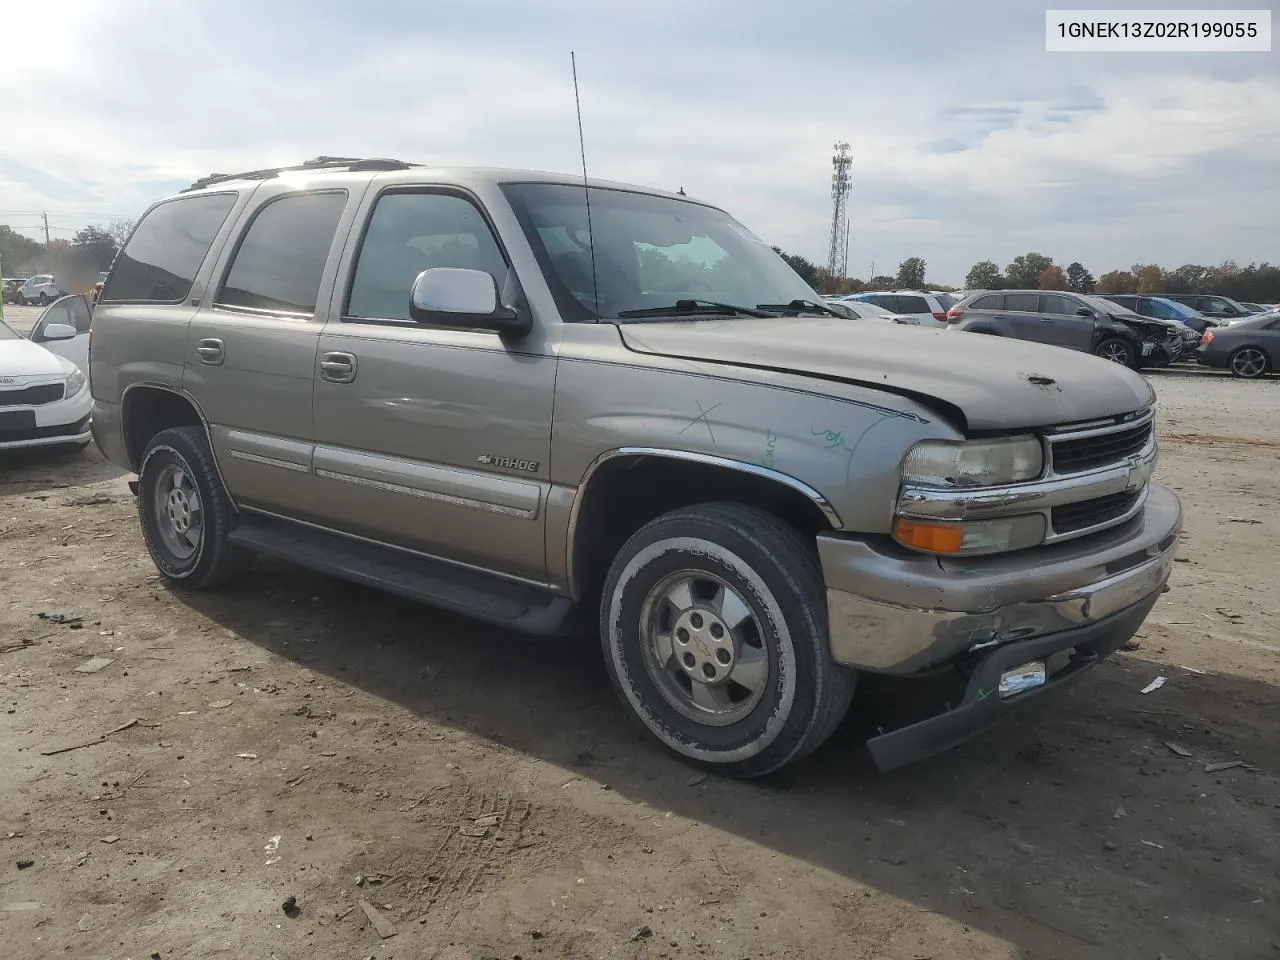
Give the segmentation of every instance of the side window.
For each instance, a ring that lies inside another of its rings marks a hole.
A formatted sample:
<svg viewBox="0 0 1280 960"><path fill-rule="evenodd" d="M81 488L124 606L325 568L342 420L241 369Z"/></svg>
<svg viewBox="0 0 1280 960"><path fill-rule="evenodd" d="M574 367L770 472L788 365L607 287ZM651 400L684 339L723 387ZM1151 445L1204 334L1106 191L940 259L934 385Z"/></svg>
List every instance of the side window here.
<svg viewBox="0 0 1280 960"><path fill-rule="evenodd" d="M1041 312L1048 314L1068 316L1074 316L1078 307L1077 302L1068 297L1052 294L1043 294L1041 298Z"/></svg>
<svg viewBox="0 0 1280 960"><path fill-rule="evenodd" d="M1002 306L1003 295L997 294L990 294L981 297L974 301L968 308L972 310L999 310Z"/></svg>
<svg viewBox="0 0 1280 960"><path fill-rule="evenodd" d="M440 267L468 268L487 272L502 286L508 266L485 219L470 201L449 193L385 193L376 203L361 246L344 316L351 318L409 321L410 293L415 278L424 270Z"/></svg>
<svg viewBox="0 0 1280 960"><path fill-rule="evenodd" d="M1170 305L1154 300L1145 301L1148 314L1161 319L1172 320L1180 320L1181 318Z"/></svg>
<svg viewBox="0 0 1280 960"><path fill-rule="evenodd" d="M303 316L314 315L322 275L347 198L346 191L329 191L286 196L270 202L256 214L244 234L216 302L220 306Z"/></svg>
<svg viewBox="0 0 1280 960"><path fill-rule="evenodd" d="M221 228L236 200L234 193L181 198L165 202L155 207L145 216L116 260L100 297L100 302L150 302L177 303L185 299L217 233Z"/></svg>
<svg viewBox="0 0 1280 960"><path fill-rule="evenodd" d="M1199 309L1204 312L1215 313L1232 312L1226 302L1219 298L1211 297L1206 297L1201 299Z"/></svg>
<svg viewBox="0 0 1280 960"><path fill-rule="evenodd" d="M1039 294L1017 294L1011 293L1005 295L1005 309L1009 311L1030 312L1038 312Z"/></svg>
<svg viewBox="0 0 1280 960"><path fill-rule="evenodd" d="M899 295L896 298L898 305L896 312L904 314L928 314L933 312L924 297L916 296Z"/></svg>

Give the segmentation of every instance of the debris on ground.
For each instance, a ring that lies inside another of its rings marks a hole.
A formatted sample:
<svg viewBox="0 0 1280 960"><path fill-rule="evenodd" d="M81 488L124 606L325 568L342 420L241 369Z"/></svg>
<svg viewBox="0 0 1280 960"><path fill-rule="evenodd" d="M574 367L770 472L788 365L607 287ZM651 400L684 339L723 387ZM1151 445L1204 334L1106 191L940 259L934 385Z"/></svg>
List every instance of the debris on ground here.
<svg viewBox="0 0 1280 960"><path fill-rule="evenodd" d="M34 860L29 858L18 859L16 865L18 870L23 870L34 866Z"/></svg>
<svg viewBox="0 0 1280 960"><path fill-rule="evenodd" d="M290 895L282 902L282 911L288 916L292 918L297 917L300 911L297 905L297 899L295 895Z"/></svg>
<svg viewBox="0 0 1280 960"><path fill-rule="evenodd" d="M1180 757L1189 758L1193 756L1191 751L1173 742L1167 741L1162 741L1165 746L1173 753Z"/></svg>
<svg viewBox="0 0 1280 960"><path fill-rule="evenodd" d="M1122 650L1132 652L1141 648L1141 642L1136 639L1130 639L1120 646Z"/></svg>
<svg viewBox="0 0 1280 960"><path fill-rule="evenodd" d="M1231 761L1218 762L1207 764L1204 769L1206 773L1215 773L1246 765L1243 760L1233 760Z"/></svg>
<svg viewBox="0 0 1280 960"><path fill-rule="evenodd" d="M75 668L75 672L79 673L88 674L96 673L116 662L113 658L95 657Z"/></svg>
<svg viewBox="0 0 1280 960"><path fill-rule="evenodd" d="M697 786L707 780L707 774L703 773L704 774L698 774L692 777L687 780L687 786L692 787Z"/></svg>
<svg viewBox="0 0 1280 960"><path fill-rule="evenodd" d="M49 623L68 626L76 626L82 624L83 618L78 616L74 616L58 613L48 613L42 612L37 614L39 618Z"/></svg>
<svg viewBox="0 0 1280 960"><path fill-rule="evenodd" d="M396 935L398 931L392 921L366 900L360 899L358 904L381 939L387 939Z"/></svg>
<svg viewBox="0 0 1280 960"><path fill-rule="evenodd" d="M1230 523L1236 523L1252 525L1262 524L1262 520L1251 518L1227 517L1226 521Z"/></svg>
<svg viewBox="0 0 1280 960"><path fill-rule="evenodd" d="M41 751L41 756L51 756L72 751L104 742L111 736L137 726L140 722L136 717L101 736L91 740L47 751Z"/></svg>
<svg viewBox="0 0 1280 960"><path fill-rule="evenodd" d="M1140 841L1143 845L1156 849L1164 850L1164 847L1162 844L1144 839Z"/></svg>
<svg viewBox="0 0 1280 960"><path fill-rule="evenodd" d="M650 926L646 925L642 925L634 932L630 939L631 942L638 942L652 937L653 932Z"/></svg>
<svg viewBox="0 0 1280 960"><path fill-rule="evenodd" d="M210 703L209 706L212 709L222 709L230 707L234 701L228 700L218 700Z"/></svg>
<svg viewBox="0 0 1280 960"><path fill-rule="evenodd" d="M1158 676L1139 692L1143 695L1149 694L1161 688L1167 681L1164 676Z"/></svg>
<svg viewBox="0 0 1280 960"><path fill-rule="evenodd" d="M101 843L109 845L117 843L120 838L118 835L109 835L99 839Z"/></svg>

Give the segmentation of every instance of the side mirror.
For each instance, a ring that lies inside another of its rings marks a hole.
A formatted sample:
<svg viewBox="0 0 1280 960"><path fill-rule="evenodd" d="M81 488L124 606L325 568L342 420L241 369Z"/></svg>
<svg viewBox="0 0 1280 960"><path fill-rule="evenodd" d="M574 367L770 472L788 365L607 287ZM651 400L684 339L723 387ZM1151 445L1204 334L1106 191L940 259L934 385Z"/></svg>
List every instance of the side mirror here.
<svg viewBox="0 0 1280 960"><path fill-rule="evenodd" d="M1084 307L1079 307L1076 311L1076 315L1084 317L1094 317L1095 315L1094 311Z"/></svg>
<svg viewBox="0 0 1280 960"><path fill-rule="evenodd" d="M467 328L489 329L505 336L524 336L532 327L531 317L501 305L496 281L489 273L479 270L456 268L432 268L422 272L415 278L410 295L410 316L418 323Z"/></svg>
<svg viewBox="0 0 1280 960"><path fill-rule="evenodd" d="M41 336L43 341L59 341L73 339L78 335L76 328L70 324L58 323L49 323L43 329Z"/></svg>

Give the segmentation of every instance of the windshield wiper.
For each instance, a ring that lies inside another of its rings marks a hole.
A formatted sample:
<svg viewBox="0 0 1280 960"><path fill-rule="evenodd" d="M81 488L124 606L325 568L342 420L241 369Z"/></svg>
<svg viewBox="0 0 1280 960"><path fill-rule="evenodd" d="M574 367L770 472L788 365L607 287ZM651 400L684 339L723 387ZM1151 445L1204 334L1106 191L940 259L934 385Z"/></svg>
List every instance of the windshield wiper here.
<svg viewBox="0 0 1280 960"><path fill-rule="evenodd" d="M763 318L773 317L777 315L762 309L704 300L682 299L677 301L672 306L621 311L616 316L620 319L668 316L729 316L740 315Z"/></svg>
<svg viewBox="0 0 1280 960"><path fill-rule="evenodd" d="M757 304L757 310L789 311L798 316L802 311L815 311L832 316L841 317L839 313L824 305L810 300L797 299L785 304Z"/></svg>

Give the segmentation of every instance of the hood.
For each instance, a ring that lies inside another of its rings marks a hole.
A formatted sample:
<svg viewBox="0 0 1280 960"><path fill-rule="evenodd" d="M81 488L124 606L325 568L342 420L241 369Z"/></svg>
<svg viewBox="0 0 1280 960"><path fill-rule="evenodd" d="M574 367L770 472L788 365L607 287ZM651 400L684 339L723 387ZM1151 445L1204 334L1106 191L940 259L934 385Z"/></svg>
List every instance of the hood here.
<svg viewBox="0 0 1280 960"><path fill-rule="evenodd" d="M65 377L69 372L63 360L43 347L26 339L14 340L0 340L0 378L10 377L20 380L31 378L47 379L53 377Z"/></svg>
<svg viewBox="0 0 1280 960"><path fill-rule="evenodd" d="M1154 401L1154 392L1141 376L1112 362L1067 349L961 331L908 327L895 324L852 324L840 318L770 318L618 325L623 341L632 351L689 360L773 370L856 384L918 399L933 407L960 414L969 431L1012 430L1097 419L1136 411Z"/></svg>

